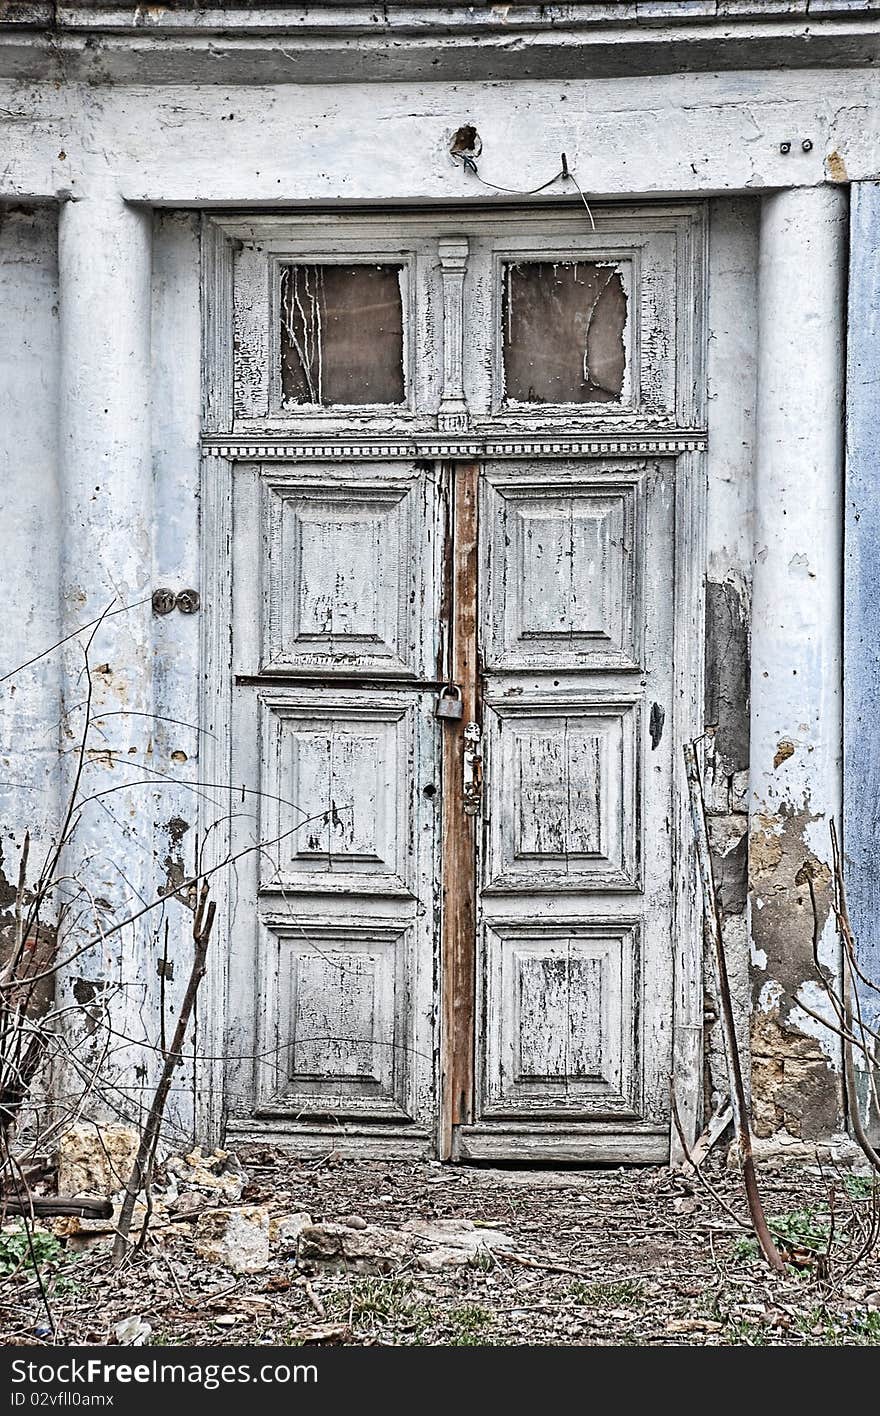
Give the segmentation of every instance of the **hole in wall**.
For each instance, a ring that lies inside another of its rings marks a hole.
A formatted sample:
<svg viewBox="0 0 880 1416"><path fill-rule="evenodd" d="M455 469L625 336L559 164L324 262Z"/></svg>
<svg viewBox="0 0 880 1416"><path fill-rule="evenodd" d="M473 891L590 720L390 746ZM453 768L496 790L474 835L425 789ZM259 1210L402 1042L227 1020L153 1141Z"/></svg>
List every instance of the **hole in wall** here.
<svg viewBox="0 0 880 1416"><path fill-rule="evenodd" d="M453 158L460 159L467 157L474 159L478 157L482 150L482 142L476 128L470 124L460 126L453 136L450 145L450 152Z"/></svg>

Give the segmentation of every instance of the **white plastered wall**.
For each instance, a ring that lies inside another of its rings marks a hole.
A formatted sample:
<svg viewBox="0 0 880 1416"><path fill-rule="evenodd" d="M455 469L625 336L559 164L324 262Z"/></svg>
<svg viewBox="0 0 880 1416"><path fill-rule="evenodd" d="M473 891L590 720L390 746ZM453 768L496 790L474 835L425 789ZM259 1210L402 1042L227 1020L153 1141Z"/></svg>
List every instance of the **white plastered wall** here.
<svg viewBox="0 0 880 1416"><path fill-rule="evenodd" d="M125 506L126 526L153 548L147 587L177 590L199 587L198 408L199 346L197 206L486 201L490 195L447 154L450 136L464 121L476 124L482 141L481 172L492 182L517 189L539 185L557 170L563 150L588 196L706 196L710 203L708 580L735 598L748 621L753 554L752 495L757 319L758 211L762 194L791 184L808 186L873 174L880 168L880 76L861 70L672 75L626 80L247 87L0 84L0 132L14 133L0 180L0 198L11 206L39 197L83 207L84 249L103 238L102 210L140 234L132 243L152 280L149 432L152 478L148 497L135 476ZM11 589L7 658L18 663L73 625L79 609L58 595L63 530L71 565L79 553L60 517L55 422L58 341L55 286L55 207L26 218L7 209L3 302L12 324L26 332L24 351L2 364L5 401L18 409L3 448L8 461L5 571ZM141 796L150 813L126 833L121 855L144 890L159 891L192 864L199 757L199 618L175 612L143 621L152 663L147 703L153 725L133 742L154 780ZM14 762L38 788L34 819L51 820L59 791L53 756L60 701L57 655L30 680L32 699L3 698ZM746 790L741 764L731 772L715 761L709 786L716 849L722 857L737 848ZM155 1037L165 917L158 915L131 1022ZM139 382L122 366L110 381L121 431L102 457L129 459L125 428L141 428ZM111 299L95 302L79 333L81 358L87 361L115 325L118 301L139 274L125 269ZM166 909L176 977L164 983L169 1022L185 976L188 945L186 913L175 903ZM729 921L727 938L743 1021L748 997L746 911ZM175 1104L184 1119L192 1097L192 1078L179 1074ZM115 588L94 575L88 610ZM149 1085L156 1058L130 1083L132 1097ZM15 796L8 829L21 839L21 797ZM140 204L162 208L151 225L152 251ZM47 751L23 747L25 737L53 744ZM105 529L109 545L120 532L110 516ZM33 386L40 388L40 418L33 417ZM833 638L838 627L823 622L817 632Z"/></svg>

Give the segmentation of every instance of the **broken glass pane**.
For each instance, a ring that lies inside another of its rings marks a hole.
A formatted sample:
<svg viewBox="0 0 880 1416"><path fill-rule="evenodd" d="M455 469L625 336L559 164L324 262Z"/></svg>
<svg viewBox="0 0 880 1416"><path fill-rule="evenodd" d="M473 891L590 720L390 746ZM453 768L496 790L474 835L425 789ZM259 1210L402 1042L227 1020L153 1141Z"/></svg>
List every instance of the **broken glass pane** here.
<svg viewBox="0 0 880 1416"><path fill-rule="evenodd" d="M281 387L283 404L333 405L402 404L405 400L403 357L403 313L400 265L299 265L282 267L280 300L281 322Z"/></svg>
<svg viewBox="0 0 880 1416"><path fill-rule="evenodd" d="M624 338L627 302L620 269L612 265L581 261L561 262L521 262L505 264L503 275L502 313L505 402L576 404L621 401L626 360Z"/></svg>

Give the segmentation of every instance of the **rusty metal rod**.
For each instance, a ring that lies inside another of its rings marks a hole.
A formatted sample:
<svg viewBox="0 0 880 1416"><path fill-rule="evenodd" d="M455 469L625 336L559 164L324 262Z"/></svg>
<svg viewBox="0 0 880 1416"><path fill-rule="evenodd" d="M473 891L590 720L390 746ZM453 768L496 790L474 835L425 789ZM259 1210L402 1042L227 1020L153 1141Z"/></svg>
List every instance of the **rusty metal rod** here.
<svg viewBox="0 0 880 1416"><path fill-rule="evenodd" d="M114 1206L111 1200L102 1198L92 1197L33 1196L25 1198L2 1195L0 1199L0 1211L10 1215L40 1217L71 1216L97 1220L112 1219Z"/></svg>

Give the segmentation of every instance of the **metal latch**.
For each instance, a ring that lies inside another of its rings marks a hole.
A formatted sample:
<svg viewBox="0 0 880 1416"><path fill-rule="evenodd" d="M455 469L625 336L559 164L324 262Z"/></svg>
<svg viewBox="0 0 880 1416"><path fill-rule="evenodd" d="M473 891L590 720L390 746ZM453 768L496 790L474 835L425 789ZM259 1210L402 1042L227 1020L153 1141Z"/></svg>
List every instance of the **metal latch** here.
<svg viewBox="0 0 880 1416"><path fill-rule="evenodd" d="M463 761L462 796L465 815L473 816L477 814L480 808L483 781L482 756L479 748L482 735L480 725L472 720L465 725L463 737L464 742Z"/></svg>

